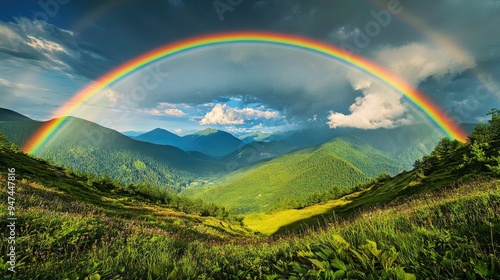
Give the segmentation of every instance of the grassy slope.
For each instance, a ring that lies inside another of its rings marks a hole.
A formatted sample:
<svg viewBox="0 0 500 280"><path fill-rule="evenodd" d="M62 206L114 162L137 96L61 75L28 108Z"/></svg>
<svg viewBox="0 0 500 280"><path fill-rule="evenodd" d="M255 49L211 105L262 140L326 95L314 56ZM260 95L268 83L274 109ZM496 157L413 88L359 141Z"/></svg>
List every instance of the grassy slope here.
<svg viewBox="0 0 500 280"><path fill-rule="evenodd" d="M247 168L229 175L221 179L222 185L201 189L190 189L183 191L185 195L203 199L204 201L211 202L229 207L239 213L257 212L266 211L277 205L286 203L288 199L299 200L314 192L336 189L343 191L351 187L383 172L396 173L401 167L392 159L383 153L363 144L354 144L341 139L336 139L316 148L309 148L286 154L268 162L260 164L253 168Z"/></svg>
<svg viewBox="0 0 500 280"><path fill-rule="evenodd" d="M339 158L325 154L317 154L313 155L303 151L296 153L288 154L241 175L239 179L226 185L208 188L197 192L191 197L201 198L205 201L217 203L233 209L237 212L242 213L257 211L266 211L284 199L301 197L317 190L323 190L335 187L349 186L366 180L367 176L355 167ZM343 174L343 178L337 177L337 174Z"/></svg>
<svg viewBox="0 0 500 280"><path fill-rule="evenodd" d="M0 175L0 182L7 182L4 171L8 168L16 168L16 187L15 194L18 237L17 244L18 252L23 259L18 259L18 271L29 271L29 279L34 279L34 275L58 275L63 278L68 277L72 279L74 275L86 276L97 270L114 267L116 259L126 260L131 263L121 263L114 268L123 269L128 265L139 266L135 259L173 268L171 260L173 254L177 254L190 241L195 239L216 242L228 241L238 236L243 239L247 238L249 231L239 225L216 219L177 211L160 203L138 196L115 191L108 191L105 185L90 184L85 177L81 177L39 160L0 147L0 167L2 171ZM165 247L148 256L143 251L158 249L151 246L149 242L156 238L162 241ZM112 242L121 246L118 255L109 254L107 247ZM5 229L7 222L7 212L3 210L0 214L0 225ZM0 196L2 208L6 207L7 191L1 191ZM105 259L89 264L89 260L97 255ZM1 251L6 251L6 241L2 239ZM137 244L144 244L143 249Z"/></svg>
<svg viewBox="0 0 500 280"><path fill-rule="evenodd" d="M257 213L245 216L244 223L254 230L267 234L271 234L300 229L306 226L315 226L323 222L334 214L346 217L354 214L364 209L381 206L396 200L403 200L413 195L441 189L442 187L460 183L464 181L474 180L474 174L459 168L463 156L464 148L455 152L453 163L438 162L434 172L428 176L424 177L420 177L414 170L407 172L403 172L392 178L384 182L378 183L362 191L354 193L333 201L320 205L315 205L298 210L294 209L279 211L272 213ZM272 226L267 225L272 220Z"/></svg>

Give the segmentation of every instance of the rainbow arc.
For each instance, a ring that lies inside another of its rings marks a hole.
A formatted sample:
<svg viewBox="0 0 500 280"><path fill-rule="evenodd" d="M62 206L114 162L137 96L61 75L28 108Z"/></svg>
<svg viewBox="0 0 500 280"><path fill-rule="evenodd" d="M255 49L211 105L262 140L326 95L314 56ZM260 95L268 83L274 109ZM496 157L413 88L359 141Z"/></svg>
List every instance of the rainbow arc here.
<svg viewBox="0 0 500 280"><path fill-rule="evenodd" d="M233 33L224 33L212 34L188 39L163 46L141 55L115 68L90 84L77 93L54 113L54 116L70 116L82 105L107 87L141 68L158 60L195 49L212 46L236 43L258 43L278 45L297 48L327 56L354 67L380 80L400 93L423 114L440 130L451 139L456 139L462 142L466 140L467 135L461 128L445 115L439 107L432 102L422 93L396 75L379 66L373 62L358 55L332 45L306 38L283 34L259 32L237 32ZM25 152L35 154L57 131L63 127L67 117L62 117L46 123L35 132L23 148Z"/></svg>

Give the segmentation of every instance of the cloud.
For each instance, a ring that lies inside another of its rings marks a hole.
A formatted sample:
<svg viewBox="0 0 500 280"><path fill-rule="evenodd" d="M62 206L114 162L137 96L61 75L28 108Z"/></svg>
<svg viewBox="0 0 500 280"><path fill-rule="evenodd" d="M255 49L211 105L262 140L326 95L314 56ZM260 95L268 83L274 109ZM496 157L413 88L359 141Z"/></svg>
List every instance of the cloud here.
<svg viewBox="0 0 500 280"><path fill-rule="evenodd" d="M107 60L101 55L95 52L95 48L82 41L74 32L60 28L46 22L38 20L33 21L26 18L15 18L15 22L6 22L0 21L0 56L9 59L16 59L34 65L38 66L46 70L52 70L66 73L71 77L79 75L89 78L94 78L101 74L106 67Z"/></svg>
<svg viewBox="0 0 500 280"><path fill-rule="evenodd" d="M164 102L160 102L155 108L149 109L139 109L138 111L149 115L158 116L182 117L188 116L188 114L184 111L178 108L189 109L193 108L190 105L186 104L176 104Z"/></svg>
<svg viewBox="0 0 500 280"><path fill-rule="evenodd" d="M395 73L406 81L413 85L417 85L421 81L429 77L441 78L447 75L455 76L465 70L475 66L474 58L470 55L465 54L459 59L447 55L440 50L432 46L420 43L412 43L410 44L396 48L384 48L377 53L375 59L393 73Z"/></svg>
<svg viewBox="0 0 500 280"><path fill-rule="evenodd" d="M401 99L401 95L374 78L356 73L350 73L348 77L353 88L361 92L363 96L355 98L355 103L349 107L349 114L331 111L329 115L327 124L332 128L343 127L351 127L364 129L390 128L410 124L415 121ZM438 79L448 76L455 76L470 68L474 67L475 63L472 57L457 61L443 54L439 50L427 45L419 43L412 43L399 47L386 47L375 53L375 59L377 63L411 85L417 87L419 83L431 77Z"/></svg>
<svg viewBox="0 0 500 280"><path fill-rule="evenodd" d="M239 109L230 107L225 104L216 104L211 111L206 114L200 121L199 124L202 125L218 124L227 125L240 125L245 123L245 120L267 119L278 118L280 113L276 111L263 111L256 109L251 108L247 108Z"/></svg>
<svg viewBox="0 0 500 280"><path fill-rule="evenodd" d="M325 118L328 110L340 108L352 101L353 90L345 79L346 67L334 60L298 49L261 44L243 44L202 49L163 60L134 73L113 86L116 90L120 92L125 100L134 100L130 89L141 85L144 78L155 66L170 74L169 79L162 82L160 86L149 91L145 98L136 105L140 108L149 109L160 103L189 104L205 114L214 108L216 104L225 104L235 108L257 108L260 103L267 109L279 112L281 116L291 119L307 121L313 114L318 114L318 118ZM243 56L244 63L236 62L232 54ZM228 122L242 122L238 118Z"/></svg>
<svg viewBox="0 0 500 280"><path fill-rule="evenodd" d="M2 86L14 89L21 90L33 90L44 91L48 91L48 89L39 87L33 85L22 83L16 83L12 82L0 77L0 86Z"/></svg>
<svg viewBox="0 0 500 280"><path fill-rule="evenodd" d="M168 0L168 3L172 6L176 7L180 7L184 6L184 4L182 0Z"/></svg>
<svg viewBox="0 0 500 280"><path fill-rule="evenodd" d="M187 114L182 111L178 109L166 109L162 112L166 115L171 116L180 117L187 116L185 115Z"/></svg>
<svg viewBox="0 0 500 280"><path fill-rule="evenodd" d="M372 93L366 93L365 96L356 98L356 102L349 107L350 114L348 115L336 112L330 112L328 119L328 124L331 128L344 127L351 127L363 129L392 128L403 125L411 124L414 120L412 116L408 114L405 106L401 104L399 98L374 92Z"/></svg>

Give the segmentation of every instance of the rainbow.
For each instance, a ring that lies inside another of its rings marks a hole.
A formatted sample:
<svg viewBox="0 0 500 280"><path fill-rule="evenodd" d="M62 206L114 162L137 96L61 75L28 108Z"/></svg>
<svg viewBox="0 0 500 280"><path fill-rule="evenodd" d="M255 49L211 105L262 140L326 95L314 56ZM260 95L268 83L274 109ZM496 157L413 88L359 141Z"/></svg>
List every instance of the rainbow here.
<svg viewBox="0 0 500 280"><path fill-rule="evenodd" d="M137 57L117 67L91 83L76 94L55 112L53 116L68 116L75 112L80 106L107 87L137 70L157 60L184 52L209 46L237 43L264 43L281 46L292 47L328 56L346 64L351 65L364 72L382 81L399 92L414 105L439 129L450 138L462 141L466 141L466 134L433 103L422 93L392 73L372 62L358 55L332 45L306 38L283 34L259 32L237 32L233 33L224 33L212 34L188 39L165 45ZM34 154L62 127L67 117L61 117L46 123L34 133L23 147L23 151Z"/></svg>

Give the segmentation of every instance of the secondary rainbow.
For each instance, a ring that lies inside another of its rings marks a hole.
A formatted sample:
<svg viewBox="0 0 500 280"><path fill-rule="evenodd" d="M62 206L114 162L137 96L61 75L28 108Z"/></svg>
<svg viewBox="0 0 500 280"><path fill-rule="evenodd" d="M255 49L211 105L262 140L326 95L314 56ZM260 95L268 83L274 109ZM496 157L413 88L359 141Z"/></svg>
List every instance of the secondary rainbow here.
<svg viewBox="0 0 500 280"><path fill-rule="evenodd" d="M67 117L59 116L69 116L84 103L107 87L137 70L157 60L191 50L209 46L221 45L235 43L260 43L292 47L325 55L352 66L379 79L402 94L426 116L433 124L449 137L461 141L466 141L466 134L433 103L426 96L394 74L379 66L373 62L358 55L332 45L306 38L296 36L263 32L236 32L232 33L220 33L191 38L163 46L141 55L119 66L88 85L76 94L52 115L61 117L44 124L39 128L23 147L23 151L30 153L35 153L53 136L55 132L63 126Z"/></svg>

